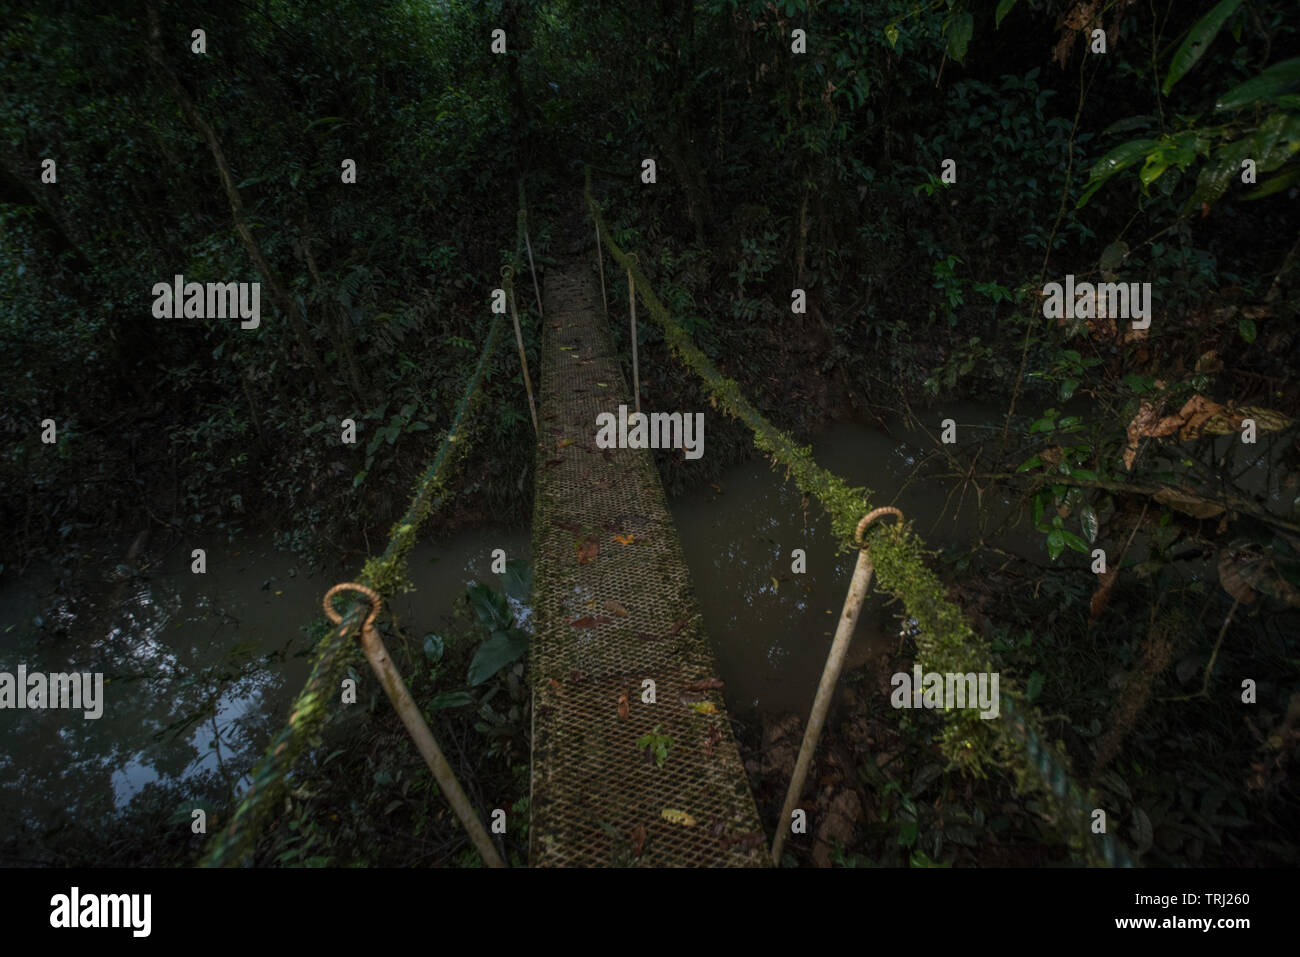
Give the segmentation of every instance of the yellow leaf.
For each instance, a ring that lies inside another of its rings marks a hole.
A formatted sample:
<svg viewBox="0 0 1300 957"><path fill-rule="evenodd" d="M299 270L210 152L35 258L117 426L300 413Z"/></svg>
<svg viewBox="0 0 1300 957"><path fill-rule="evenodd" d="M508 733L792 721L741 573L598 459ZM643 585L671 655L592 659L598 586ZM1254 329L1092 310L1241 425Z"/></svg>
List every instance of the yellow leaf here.
<svg viewBox="0 0 1300 957"><path fill-rule="evenodd" d="M706 715L714 715L720 712L713 703L708 701L692 703L691 707L695 712Z"/></svg>
<svg viewBox="0 0 1300 957"><path fill-rule="evenodd" d="M685 812L677 809L665 808L661 813L662 817L669 822L686 826L692 826L696 823L694 818Z"/></svg>
<svg viewBox="0 0 1300 957"><path fill-rule="evenodd" d="M774 591L779 591L779 581L775 576L770 579L772 583Z"/></svg>
<svg viewBox="0 0 1300 957"><path fill-rule="evenodd" d="M563 439L558 443L557 448L562 449L571 445L575 444L576 440L572 439Z"/></svg>
<svg viewBox="0 0 1300 957"><path fill-rule="evenodd" d="M635 543L635 536L630 533L626 534L615 534L613 537L616 542L623 545L629 545Z"/></svg>

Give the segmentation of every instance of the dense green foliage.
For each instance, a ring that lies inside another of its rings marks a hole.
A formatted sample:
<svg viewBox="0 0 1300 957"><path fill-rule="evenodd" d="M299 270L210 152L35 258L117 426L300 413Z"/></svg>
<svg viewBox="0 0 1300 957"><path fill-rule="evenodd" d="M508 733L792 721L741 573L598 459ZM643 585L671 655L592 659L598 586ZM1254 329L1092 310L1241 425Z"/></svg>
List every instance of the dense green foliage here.
<svg viewBox="0 0 1300 957"><path fill-rule="evenodd" d="M935 429L947 402L976 396L1006 407L998 426L939 449L957 479L1017 501L1044 539L1046 564L1005 560L981 548L920 563L921 545L881 553L880 581L932 612L907 649L948 659L958 641L1013 677L1082 781L1125 822L1124 836L1144 863L1296 863L1293 760L1300 733L1296 636L1300 570L1297 356L1300 298L1300 21L1292 0L1221 0L1145 5L1125 0L646 0L596 5L575 0L230 2L218 17L194 1L85 5L56 0L0 18L0 436L0 572L153 528L187 543L272 528L284 546L364 563L390 528L406 549L417 532L398 518L450 422L486 335L499 266L517 255L517 182L528 179L530 236L543 271L580 202L583 165L592 167L614 241L633 252L672 324L642 323L643 396L660 407L757 411L783 432L757 437L821 492L842 539L862 494L820 470L800 443L830 417L913 416ZM431 525L527 515L534 441L516 355L505 348L488 365L477 427ZM908 754L955 759L906 781L863 770L883 807L903 807L910 841L940 862L945 811L930 815L926 787L950 797L964 768L991 770L977 801L1010 787L1019 766L992 747L957 761L979 729L901 718ZM525 638L486 592L475 598L486 640L426 644L417 687L461 706L506 688ZM261 281L262 324L155 317L151 289L179 274L192 282ZM1150 329L1110 317L1047 318L1044 284L1076 280L1152 283ZM692 468L665 451L657 459L669 490L712 478L753 450L747 428L718 419L707 459ZM523 278L516 280L530 357L540 332ZM860 859L886 861L894 836L869 830ZM315 835L327 805L303 797L294 808ZM522 705L512 719L483 740L519 744ZM400 569L370 561L388 593L401 587ZM612 273L610 311L626 308L627 285ZM1259 683L1253 711L1241 712L1241 679ZM1092 549L1105 544L1110 571L1091 575ZM807 291L807 312L791 313L791 290ZM1258 443L1239 442L1244 418L1256 423ZM640 180L643 159L657 160L657 183ZM343 419L356 421L357 444L340 441ZM44 419L56 422L58 443L42 442ZM296 861L278 844L259 859Z"/></svg>

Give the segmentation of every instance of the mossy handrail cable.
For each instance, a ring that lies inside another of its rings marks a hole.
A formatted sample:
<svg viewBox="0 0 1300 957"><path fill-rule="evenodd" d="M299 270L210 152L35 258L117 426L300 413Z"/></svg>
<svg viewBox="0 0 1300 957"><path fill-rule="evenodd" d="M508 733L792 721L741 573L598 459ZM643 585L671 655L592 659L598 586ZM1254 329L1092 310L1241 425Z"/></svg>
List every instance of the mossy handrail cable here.
<svg viewBox="0 0 1300 957"><path fill-rule="evenodd" d="M327 715L326 703L337 694L341 677L358 650L356 641L370 609L366 602L355 600L321 641L310 674L291 709L288 723L273 739L262 759L251 773L252 782L228 823L211 837L200 865L206 867L239 865L251 853L262 825L277 807L286 787L286 778L296 761L310 747L318 746ZM358 581L386 598L396 594L407 585L405 559L416 540L419 528L436 504L447 496L446 479L468 444L461 440L491 358L501 337L503 314L494 315L478 361L455 410L452 423L416 488L406 512L393 527L384 553L366 562ZM510 258L517 269L525 219L519 215L516 242Z"/></svg>
<svg viewBox="0 0 1300 957"><path fill-rule="evenodd" d="M1001 683L999 720L983 720L974 709L945 710L946 726L941 739L942 752L954 765L982 777L986 765L1009 765L1015 770L1017 788L1035 787L1043 794L1069 847L1091 863L1131 867L1131 858L1111 832L1092 833L1092 812L1098 805L1093 795L1073 782L1061 751L1032 729L1037 716L1031 704L1005 681ZM753 432L755 445L780 466L802 491L817 498L828 513L835 537L845 549L852 547L858 521L869 506L870 490L852 487L816 463L810 450L770 423L745 397L736 382L722 375L663 306L636 262L613 241L594 198L588 168L584 193L600 239L617 264L627 269L648 312L660 326L671 352L705 383L712 405L746 424ZM985 638L974 633L961 610L947 598L943 584L925 562L926 547L908 522L880 528L871 538L871 555L879 588L897 598L922 629L916 639L919 661L925 670L944 673L993 672L991 650Z"/></svg>

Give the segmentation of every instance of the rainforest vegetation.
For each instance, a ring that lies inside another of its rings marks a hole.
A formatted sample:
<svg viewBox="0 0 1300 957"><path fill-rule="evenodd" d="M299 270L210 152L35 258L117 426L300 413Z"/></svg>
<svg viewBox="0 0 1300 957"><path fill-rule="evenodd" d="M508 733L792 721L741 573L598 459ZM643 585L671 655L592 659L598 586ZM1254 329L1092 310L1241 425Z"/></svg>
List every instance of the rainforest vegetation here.
<svg viewBox="0 0 1300 957"><path fill-rule="evenodd" d="M43 3L0 8L0 583L50 568L56 593L75 599L122 564L135 575L152 555L264 533L303 561L360 566L379 552L449 426L483 344L502 265L515 260L522 181L531 249L542 282L565 250L589 171L610 229L695 345L774 423L807 443L832 421L918 421L935 434L935 459L971 499L1015 501L1044 543L1036 562L987 546L933 551L928 563L1008 675L1018 676L1080 780L1113 808L1113 825L1143 865L1296 865L1300 810L1295 770L1300 737L1300 13L1292 0L484 0L263 0ZM892 667L851 673L814 777L834 783L823 814L836 828L789 842L785 864L989 866L1071 862L1050 824L996 760L973 776L942 759L938 715L883 709L890 671L908 669L908 638ZM381 694L335 718L258 847L257 864L477 865L478 861ZM529 719L524 657L472 686L463 677L505 606L471 589L456 623L431 642L386 623L392 651L474 799L509 794L508 861L527 861ZM429 540L489 520L528 526L536 442L513 341L492 354L461 460L422 533ZM5 863L192 864L204 841L174 821L181 802L197 793L220 821L239 800L230 785L248 768L146 793L109 828L73 815L42 831L0 836ZM743 422L711 414L707 456L655 455L669 496L707 484L758 453ZM260 321L158 314L154 286L180 277L197 283L260 282ZM707 389L647 321L638 340L645 401L676 409L711 409ZM737 731L769 834L790 774L771 754L799 730L759 721ZM1045 291L1082 283L1148 283L1149 321L1101 313L1087 292L1060 312L1044 311ZM945 404L977 399L1002 410L986 426L941 443ZM526 271L515 276L525 352L536 363L543 328ZM70 639L49 619L2 623L54 644ZM302 621L307 648L327 631L317 604ZM614 273L610 314L626 316L628 289ZM1093 569L1099 541L1115 542L1104 571ZM285 717L266 717L259 749Z"/></svg>

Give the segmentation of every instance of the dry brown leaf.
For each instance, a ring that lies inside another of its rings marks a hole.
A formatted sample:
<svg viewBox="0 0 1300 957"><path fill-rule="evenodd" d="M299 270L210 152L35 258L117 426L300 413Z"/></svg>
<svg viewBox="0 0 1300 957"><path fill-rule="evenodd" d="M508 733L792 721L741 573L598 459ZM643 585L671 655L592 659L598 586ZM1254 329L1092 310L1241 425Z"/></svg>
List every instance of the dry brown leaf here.
<svg viewBox="0 0 1300 957"><path fill-rule="evenodd" d="M726 686L723 681L715 677L710 677L685 684L684 689L690 691L720 690Z"/></svg>
<svg viewBox="0 0 1300 957"><path fill-rule="evenodd" d="M586 616L570 621L571 626L577 628L591 628L599 625L611 623L613 619L602 616Z"/></svg>
<svg viewBox="0 0 1300 957"><path fill-rule="evenodd" d="M689 619L683 618L674 623L668 630L668 635L675 635L683 629Z"/></svg>
<svg viewBox="0 0 1300 957"><path fill-rule="evenodd" d="M617 601L610 600L603 603L602 610L619 617L625 617L629 615L627 608Z"/></svg>
<svg viewBox="0 0 1300 957"><path fill-rule="evenodd" d="M552 677L549 681L551 689L557 694L563 694L563 685L556 679Z"/></svg>
<svg viewBox="0 0 1300 957"><path fill-rule="evenodd" d="M1104 611L1109 601L1110 595L1118 576L1119 567L1112 567L1099 575L1099 587L1091 599L1089 620L1094 623Z"/></svg>
<svg viewBox="0 0 1300 957"><path fill-rule="evenodd" d="M1153 496L1155 501L1168 505L1195 518L1201 519L1215 517L1226 511L1224 507L1211 501L1167 488L1163 488Z"/></svg>
<svg viewBox="0 0 1300 957"><path fill-rule="evenodd" d="M631 834L632 850L633 856L639 858L642 854L643 849L647 838L647 832L644 825L638 824L632 830Z"/></svg>
<svg viewBox="0 0 1300 957"><path fill-rule="evenodd" d="M1253 603L1258 596L1243 573L1260 560L1258 555L1230 550L1225 550L1220 555L1218 566L1221 585L1231 596L1245 604Z"/></svg>
<svg viewBox="0 0 1300 957"><path fill-rule="evenodd" d="M630 712L628 693L624 692L619 695L617 711L619 718L624 720L628 719Z"/></svg>
<svg viewBox="0 0 1300 957"><path fill-rule="evenodd" d="M598 541L594 538L590 537L574 545L577 553L577 562L580 564L587 564L593 562L598 554Z"/></svg>

